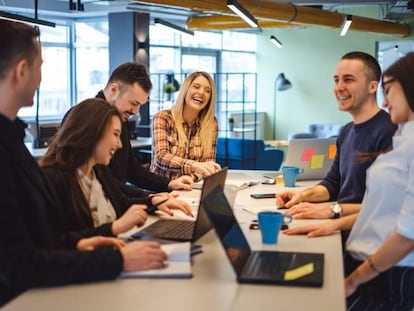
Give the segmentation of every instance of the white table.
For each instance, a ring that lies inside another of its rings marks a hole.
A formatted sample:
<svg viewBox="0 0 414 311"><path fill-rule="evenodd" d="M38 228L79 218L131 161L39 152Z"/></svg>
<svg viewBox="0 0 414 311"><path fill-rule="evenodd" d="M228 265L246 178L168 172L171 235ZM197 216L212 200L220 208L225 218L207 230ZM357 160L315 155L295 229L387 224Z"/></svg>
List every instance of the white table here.
<svg viewBox="0 0 414 311"><path fill-rule="evenodd" d="M239 284L213 229L196 243L203 246L203 253L193 256L193 279L131 279L54 288L30 290L7 305L3 311L18 310L98 310L102 311L127 310L236 310L274 310L278 309L315 311L328 310L340 311L345 309L341 239L339 234L327 237L309 239L304 236L290 236L280 235L278 244L273 246L262 246L260 232L249 230L248 225L255 216L243 211L242 207L247 204L273 207L274 199L251 199L250 193L281 191L281 187L272 185L258 185L243 190L238 193L235 206L236 215L253 249L271 249L289 251L321 252L325 254L324 283L322 288L314 288ZM248 180L260 178L263 173L239 171L234 175L231 171L227 180L231 181L231 176L246 176ZM200 193L199 189L191 192L181 192L182 197L198 197ZM295 220L289 226L296 226L313 221ZM301 182L297 185L307 186L315 182Z"/></svg>

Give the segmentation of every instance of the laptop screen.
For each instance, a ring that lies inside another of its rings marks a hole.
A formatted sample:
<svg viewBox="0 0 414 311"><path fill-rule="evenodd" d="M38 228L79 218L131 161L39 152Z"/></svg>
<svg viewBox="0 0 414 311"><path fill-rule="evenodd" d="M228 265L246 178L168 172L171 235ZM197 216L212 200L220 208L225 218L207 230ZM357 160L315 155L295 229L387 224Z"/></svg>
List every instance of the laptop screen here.
<svg viewBox="0 0 414 311"><path fill-rule="evenodd" d="M222 190L220 187L216 187L203 199L203 206L210 219L211 223L215 228L217 234L237 275L240 275L251 252L251 250L247 241Z"/></svg>
<svg viewBox="0 0 414 311"><path fill-rule="evenodd" d="M204 179L200 200L200 204L197 217L197 220L194 228L192 241L196 241L208 231L211 229L211 224L208 217L205 212L202 206L203 199L217 186L220 186L222 190L224 187L228 169L229 168L225 167L223 169L216 173L206 177Z"/></svg>

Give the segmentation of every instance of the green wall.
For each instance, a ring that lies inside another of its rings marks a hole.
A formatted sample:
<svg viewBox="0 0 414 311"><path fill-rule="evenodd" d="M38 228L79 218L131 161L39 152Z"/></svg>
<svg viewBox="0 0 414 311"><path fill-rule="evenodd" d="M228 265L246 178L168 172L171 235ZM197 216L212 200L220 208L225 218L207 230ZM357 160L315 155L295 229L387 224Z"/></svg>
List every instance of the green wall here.
<svg viewBox="0 0 414 311"><path fill-rule="evenodd" d="M348 32L347 36L341 37L338 29L316 26L310 27L265 29L258 35L257 46L257 65L258 79L257 110L267 112L268 117L266 127L265 139L273 139L273 125L275 98L276 96L276 139L286 139L289 132L305 132L309 123L345 123L352 120L348 113L338 111L337 103L333 94L333 74L340 57L347 52L355 50L363 51L375 56L376 50L376 41L397 40L402 38L352 31ZM281 92L277 92L275 97L275 80L282 71L293 85L291 89ZM271 35L276 36L283 44L283 48L277 49L269 40ZM376 10L371 10L370 14L377 14Z"/></svg>

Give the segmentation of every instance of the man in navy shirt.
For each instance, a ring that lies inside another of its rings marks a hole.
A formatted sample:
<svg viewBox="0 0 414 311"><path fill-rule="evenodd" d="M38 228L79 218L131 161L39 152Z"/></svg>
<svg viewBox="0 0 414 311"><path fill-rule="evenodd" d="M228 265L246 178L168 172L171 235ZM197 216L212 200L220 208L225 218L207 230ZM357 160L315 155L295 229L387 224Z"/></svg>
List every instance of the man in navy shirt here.
<svg viewBox="0 0 414 311"><path fill-rule="evenodd" d="M337 66L334 76L334 94L341 111L347 111L352 117L353 121L345 125L337 139L337 154L330 170L325 178L317 185L299 192L285 191L278 194L276 200L277 205L286 207L295 218L334 218L358 212L365 190L366 171L378 154L390 148L392 143L392 137L396 130L396 126L391 123L388 113L378 107L376 100L376 95L381 75L381 69L375 58L368 54L361 52L351 52L344 55ZM337 201L337 204L317 203L309 202L326 202L328 201Z"/></svg>

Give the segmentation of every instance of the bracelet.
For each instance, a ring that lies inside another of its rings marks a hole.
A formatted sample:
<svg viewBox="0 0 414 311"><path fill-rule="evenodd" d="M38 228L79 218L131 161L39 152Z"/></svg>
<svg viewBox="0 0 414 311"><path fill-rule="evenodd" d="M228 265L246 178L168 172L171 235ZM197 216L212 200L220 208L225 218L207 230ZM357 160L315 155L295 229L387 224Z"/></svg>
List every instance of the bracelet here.
<svg viewBox="0 0 414 311"><path fill-rule="evenodd" d="M163 200L161 200L161 201L157 203L152 205L155 209L156 208L170 199L171 198L167 198Z"/></svg>
<svg viewBox="0 0 414 311"><path fill-rule="evenodd" d="M380 272L375 266L371 258L372 257L368 257L367 261L372 271L373 271L378 274L381 274L381 270Z"/></svg>

